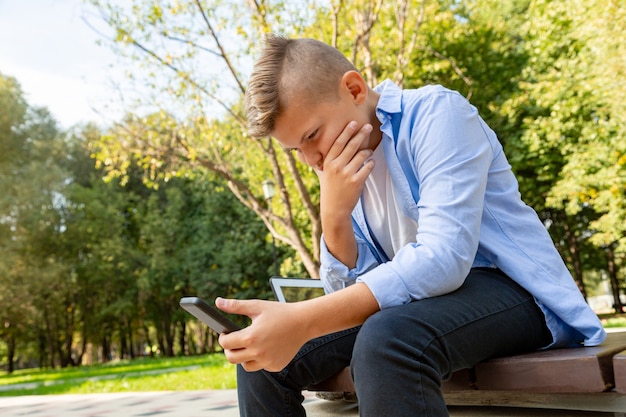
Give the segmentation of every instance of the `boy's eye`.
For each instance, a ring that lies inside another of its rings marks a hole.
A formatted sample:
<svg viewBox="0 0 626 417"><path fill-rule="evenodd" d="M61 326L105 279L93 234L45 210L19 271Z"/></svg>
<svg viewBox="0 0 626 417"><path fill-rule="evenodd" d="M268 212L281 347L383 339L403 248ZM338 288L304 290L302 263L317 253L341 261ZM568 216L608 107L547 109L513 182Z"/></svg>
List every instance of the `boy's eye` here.
<svg viewBox="0 0 626 417"><path fill-rule="evenodd" d="M317 129L315 130L308 135L306 139L308 141L312 140L316 135L318 131Z"/></svg>
<svg viewBox="0 0 626 417"><path fill-rule="evenodd" d="M310 142L314 140L318 133L319 129L315 129L317 130L312 131L309 135L304 138L303 142ZM299 148L284 148L285 151L290 152L301 152L301 149Z"/></svg>

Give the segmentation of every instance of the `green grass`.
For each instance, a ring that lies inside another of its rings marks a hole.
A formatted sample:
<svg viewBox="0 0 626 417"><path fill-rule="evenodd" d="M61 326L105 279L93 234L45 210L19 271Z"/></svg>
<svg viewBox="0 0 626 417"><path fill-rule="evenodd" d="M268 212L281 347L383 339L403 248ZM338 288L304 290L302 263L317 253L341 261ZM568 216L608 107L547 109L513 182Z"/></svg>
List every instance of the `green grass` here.
<svg viewBox="0 0 626 417"><path fill-rule="evenodd" d="M0 396L68 394L103 393L137 391L228 389L236 387L236 377L235 366L228 363L222 354L204 356L169 358L146 358L113 362L107 364L52 370L20 370L12 374L0 373Z"/></svg>
<svg viewBox="0 0 626 417"><path fill-rule="evenodd" d="M603 320L603 326L606 328L617 328L626 327L626 318L624 317L612 317L614 318L610 318Z"/></svg>

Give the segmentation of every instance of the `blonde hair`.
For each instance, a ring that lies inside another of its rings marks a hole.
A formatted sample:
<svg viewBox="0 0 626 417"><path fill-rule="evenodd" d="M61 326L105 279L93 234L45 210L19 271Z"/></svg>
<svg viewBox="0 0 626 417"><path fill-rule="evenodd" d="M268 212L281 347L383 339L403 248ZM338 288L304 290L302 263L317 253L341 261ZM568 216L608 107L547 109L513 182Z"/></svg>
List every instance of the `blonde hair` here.
<svg viewBox="0 0 626 417"><path fill-rule="evenodd" d="M245 103L249 134L254 138L268 137L274 129L275 122L280 113L285 109L291 98L298 96L303 97L313 104L338 98L339 85L342 75L356 67L337 49L317 40L304 38L298 39L290 39L272 34L266 37L265 46L255 64L245 96Z"/></svg>

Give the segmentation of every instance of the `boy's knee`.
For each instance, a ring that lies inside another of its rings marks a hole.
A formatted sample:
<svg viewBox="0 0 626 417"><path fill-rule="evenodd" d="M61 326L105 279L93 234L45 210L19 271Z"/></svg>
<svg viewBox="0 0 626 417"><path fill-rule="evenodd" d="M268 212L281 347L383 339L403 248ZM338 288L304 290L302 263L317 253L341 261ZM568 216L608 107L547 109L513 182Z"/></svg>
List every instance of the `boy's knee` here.
<svg viewBox="0 0 626 417"><path fill-rule="evenodd" d="M407 325L403 317L390 309L379 312L368 318L362 326L358 334L355 344L353 354L353 361L365 360L371 356L375 358L397 351L401 351L403 346L411 350L420 349L420 346L415 346L412 341L415 339L424 341L427 338L432 339L433 335L427 328L421 328L414 323ZM419 334L423 336L415 338ZM410 343L407 339L411 339Z"/></svg>
<svg viewBox="0 0 626 417"><path fill-rule="evenodd" d="M380 367L384 370L394 366L413 367L418 365L431 367L441 370L448 361L445 347L442 343L437 330L433 327L412 317L406 318L389 309L377 313L370 317L363 325L360 330L354 347L351 366L353 370L363 367L370 369Z"/></svg>

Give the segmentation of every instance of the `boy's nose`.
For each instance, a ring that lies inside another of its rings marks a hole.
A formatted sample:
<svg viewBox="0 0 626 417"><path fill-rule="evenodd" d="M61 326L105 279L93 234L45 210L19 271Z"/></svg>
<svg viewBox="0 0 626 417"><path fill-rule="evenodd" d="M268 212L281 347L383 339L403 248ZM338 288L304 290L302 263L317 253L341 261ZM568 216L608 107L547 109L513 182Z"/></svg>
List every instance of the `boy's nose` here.
<svg viewBox="0 0 626 417"><path fill-rule="evenodd" d="M307 150L309 151L302 150L304 151L300 152L301 158L306 164L318 170L322 170L323 166L323 157L320 152L315 151Z"/></svg>

